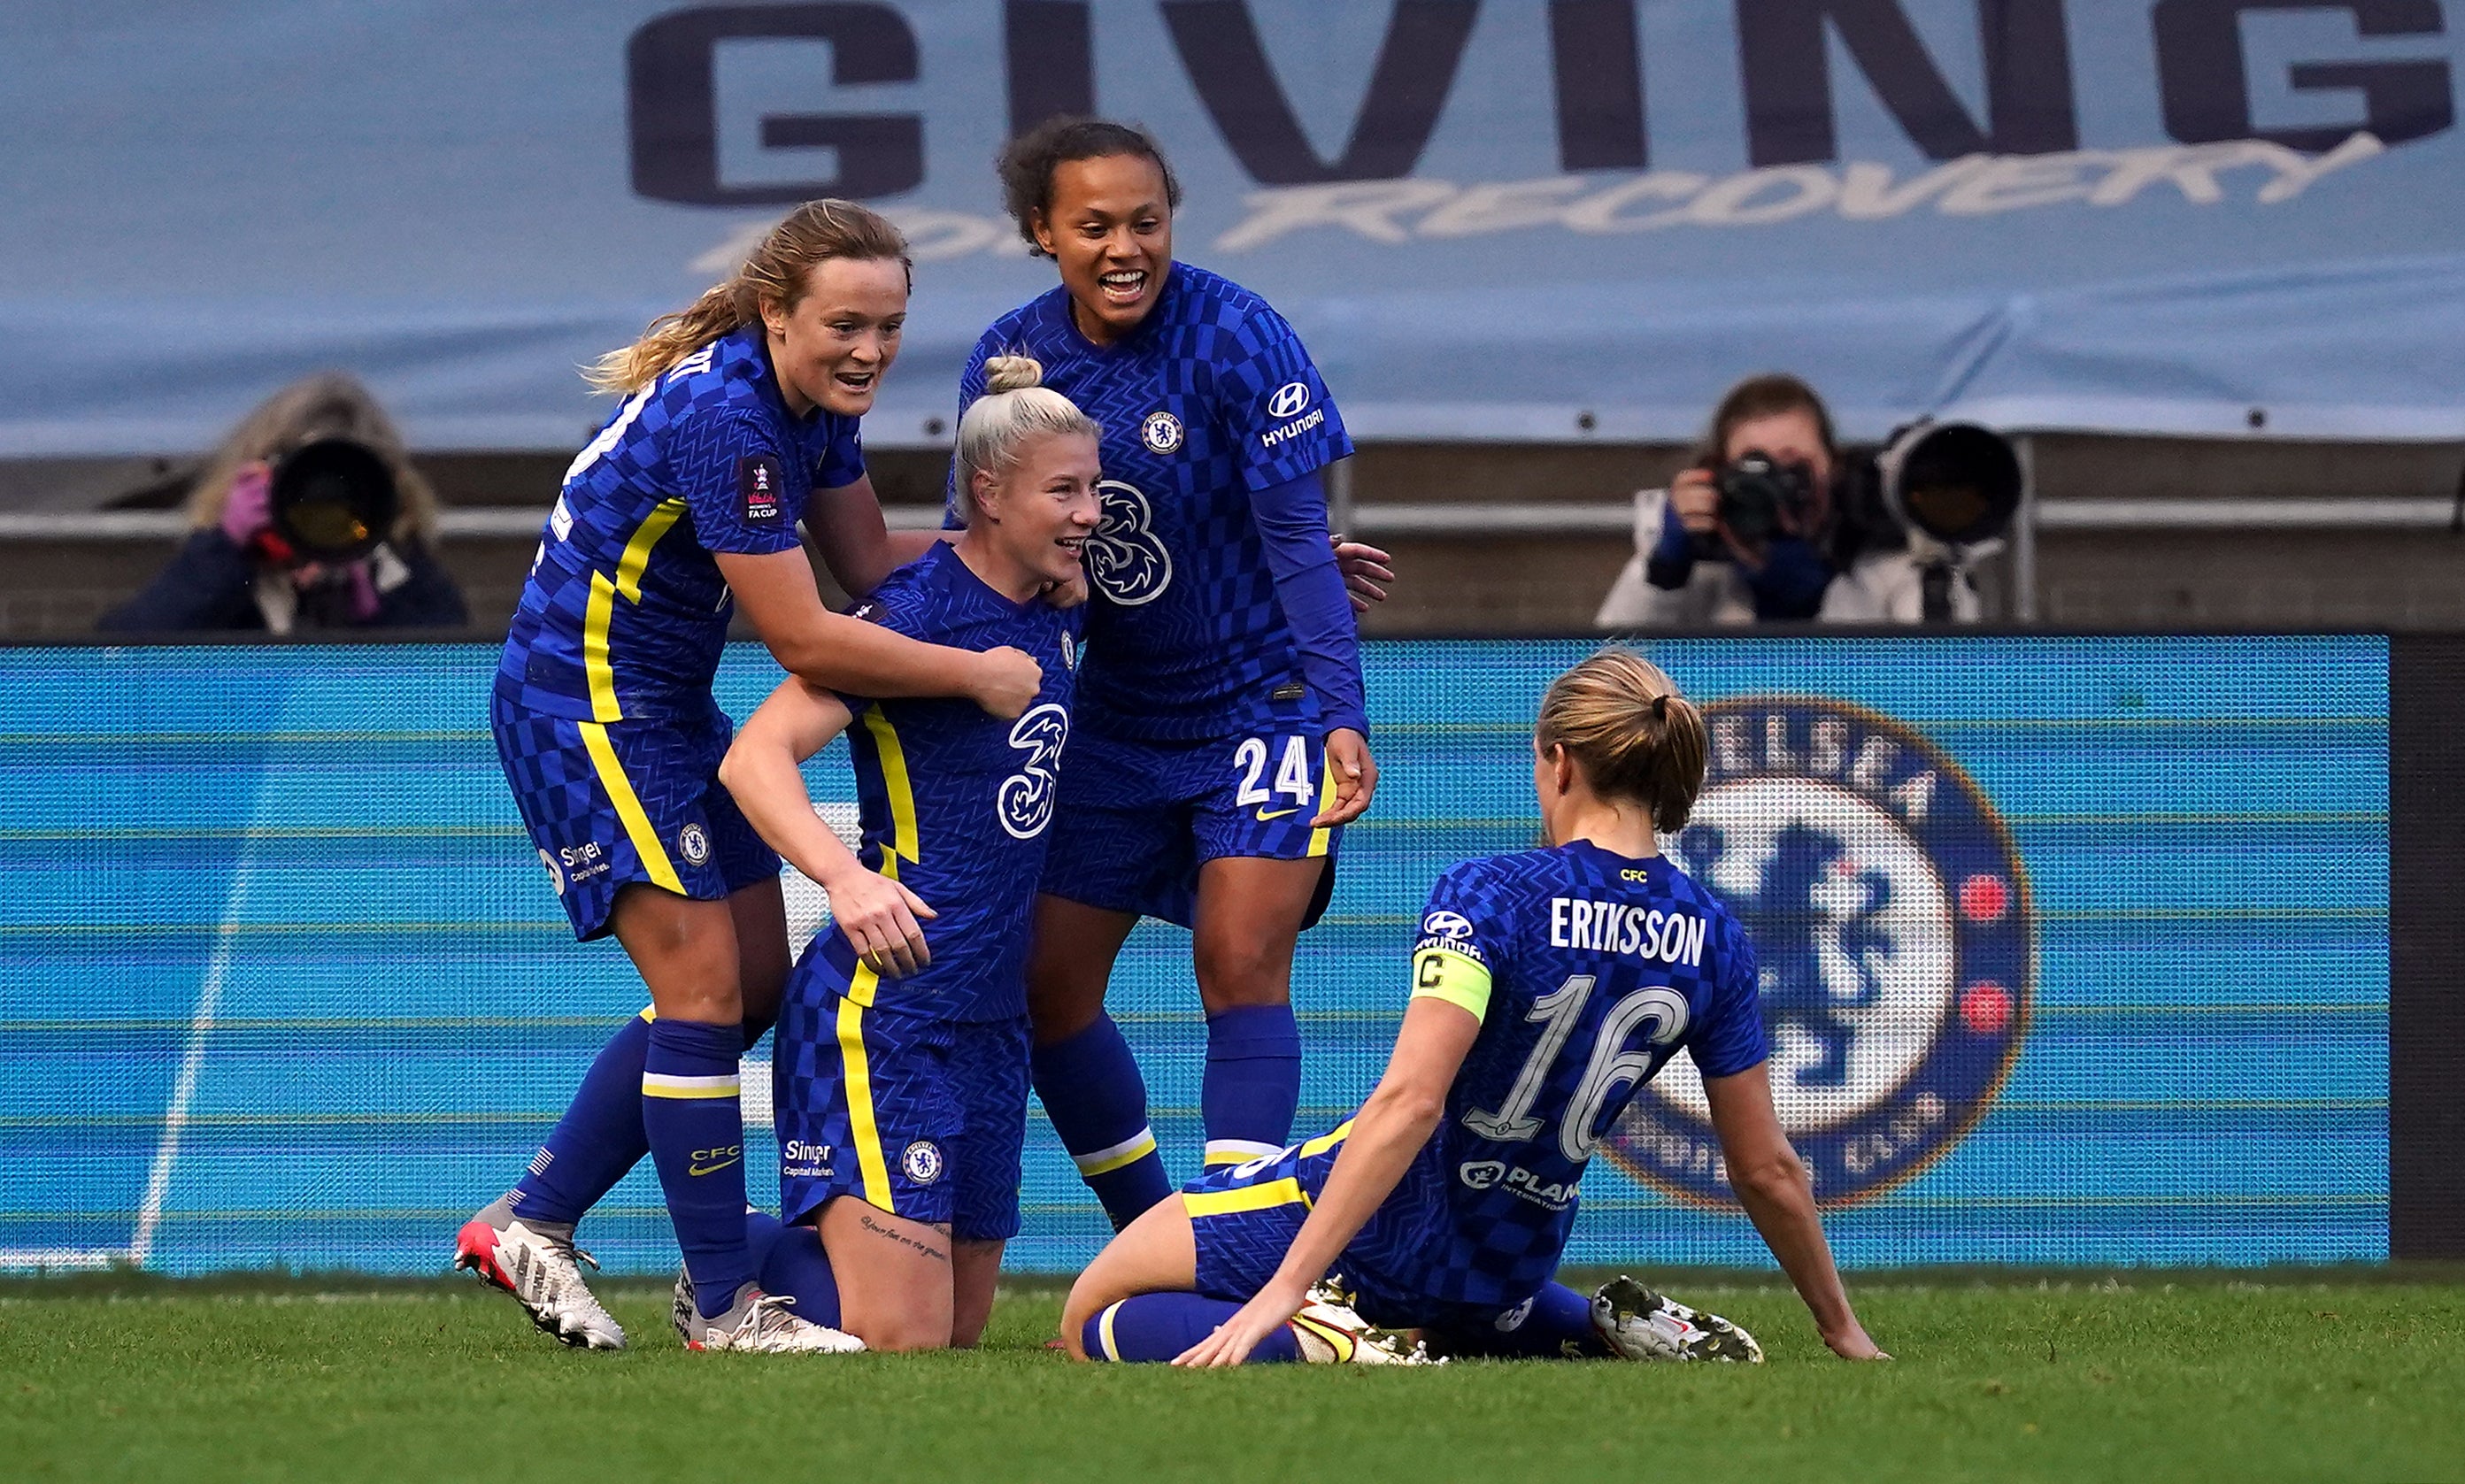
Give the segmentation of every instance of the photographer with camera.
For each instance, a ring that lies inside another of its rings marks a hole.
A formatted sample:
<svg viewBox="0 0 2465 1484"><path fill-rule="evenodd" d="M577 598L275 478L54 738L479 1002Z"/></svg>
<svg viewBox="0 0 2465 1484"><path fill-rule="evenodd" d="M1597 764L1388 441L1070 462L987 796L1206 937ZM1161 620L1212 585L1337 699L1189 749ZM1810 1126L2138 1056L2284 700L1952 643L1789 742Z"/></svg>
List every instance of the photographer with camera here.
<svg viewBox="0 0 2465 1484"><path fill-rule="evenodd" d="M1600 628L1683 627L1815 618L1836 571L1829 554L1838 452L1829 410L1810 386L1793 376L1769 373L1739 382L1720 402L1698 457L1665 491L1646 490L1636 496L1635 554L1595 618Z"/></svg>
<svg viewBox="0 0 2465 1484"><path fill-rule="evenodd" d="M1895 430L1880 449L1840 450L1828 410L1809 385L1791 376L1771 373L1739 383L1721 399L1700 455L1666 491L1643 490L1635 499L1635 552L1595 617L1600 628L1686 627L1810 618L1832 623L1972 623L1983 613L1972 572L1977 562L1999 551L2020 505L2023 476L2017 454L2008 440L1979 425L1921 420Z"/></svg>
<svg viewBox="0 0 2465 1484"><path fill-rule="evenodd" d="M278 635L304 629L455 628L469 622L462 595L431 550L436 528L435 495L410 463L397 431L367 390L347 374L324 373L286 387L249 414L217 448L192 490L186 507L194 530L171 563L143 591L100 620L103 631L147 632L261 630Z"/></svg>

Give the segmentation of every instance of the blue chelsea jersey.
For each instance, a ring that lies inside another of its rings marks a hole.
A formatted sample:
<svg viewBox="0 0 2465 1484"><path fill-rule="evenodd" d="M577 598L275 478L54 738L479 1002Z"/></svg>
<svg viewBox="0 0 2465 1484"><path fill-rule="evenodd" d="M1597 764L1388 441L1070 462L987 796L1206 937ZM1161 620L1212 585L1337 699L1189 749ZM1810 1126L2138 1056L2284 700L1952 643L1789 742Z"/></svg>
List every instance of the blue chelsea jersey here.
<svg viewBox="0 0 2465 1484"><path fill-rule="evenodd" d="M981 337L961 382L961 411L983 392L986 359L1021 352L1042 363L1044 380L1100 424L1102 525L1086 549L1092 593L1081 718L1108 735L1153 742L1218 737L1251 724L1277 698L1289 704L1306 694L1290 627L1279 604L1252 506L1253 494L1300 477L1352 452L1340 414L1296 333L1260 297L1214 274L1174 261L1157 305L1138 328L1119 343L1099 347L1077 330L1066 289L1056 288L995 321Z"/></svg>
<svg viewBox="0 0 2465 1484"><path fill-rule="evenodd" d="M698 716L714 709L710 690L725 639L733 603L712 553L769 554L798 547L797 526L811 492L852 485L864 475L856 420L817 409L800 419L788 410L771 368L758 323L715 340L625 401L568 468L508 634L497 681L499 695L542 714L603 722Z"/></svg>
<svg viewBox="0 0 2465 1484"><path fill-rule="evenodd" d="M1580 840L1562 847L1465 862L1445 872L1431 895L1414 958L1414 995L1447 999L1479 1014L1482 1026L1451 1089L1444 1121L1363 1236L1382 1269L1435 1296L1465 1302L1513 1304L1536 1290L1555 1270L1575 1216L1577 1185L1597 1143L1641 1087L1681 1048L1707 1078L1748 1071L1766 1057L1753 951L1738 922L1714 897L1664 858L1628 859Z"/></svg>
<svg viewBox="0 0 2465 1484"><path fill-rule="evenodd" d="M1033 655L1043 669L1043 684L1033 704L1013 721L993 718L968 699L844 698L856 720L848 732L860 807L863 864L906 885L939 914L922 924L932 963L916 976L879 981L876 1003L887 1009L963 1021L1003 1020L1026 1012L1024 975L1033 904L1055 807L1056 776L1069 733L1083 609L1057 610L1039 597L1014 604L980 581L950 543L944 543L895 572L854 613L922 641L975 651L1010 646ZM834 930L817 947L844 979L855 973L853 949Z"/></svg>

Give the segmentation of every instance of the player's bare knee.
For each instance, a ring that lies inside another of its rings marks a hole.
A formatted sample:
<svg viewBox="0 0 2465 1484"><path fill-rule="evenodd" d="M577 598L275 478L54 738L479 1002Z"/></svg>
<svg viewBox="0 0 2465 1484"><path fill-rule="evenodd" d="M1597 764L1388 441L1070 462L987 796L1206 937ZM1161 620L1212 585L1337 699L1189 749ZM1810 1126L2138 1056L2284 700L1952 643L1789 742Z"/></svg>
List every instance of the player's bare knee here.
<svg viewBox="0 0 2465 1484"><path fill-rule="evenodd" d="M1047 1047L1084 1032L1103 1011L1105 978L1071 973L1030 974L1028 996L1029 1009L1033 1044Z"/></svg>
<svg viewBox="0 0 2465 1484"><path fill-rule="evenodd" d="M1210 1014L1239 1007L1282 1005L1290 1001L1290 954L1278 955L1272 946L1254 941L1202 944L1192 956L1202 1003Z"/></svg>
<svg viewBox="0 0 2465 1484"><path fill-rule="evenodd" d="M1103 1303L1085 1292L1087 1274L1082 1274L1065 1303L1059 1337L1065 1350L1074 1360L1083 1362L1088 1359L1084 1347L1084 1331L1087 1321L1103 1307Z"/></svg>
<svg viewBox="0 0 2465 1484"><path fill-rule="evenodd" d="M718 985L706 984L662 985L653 980L650 985L655 1011L662 1019L716 1025L737 1025L744 1020L743 1001L732 983Z"/></svg>

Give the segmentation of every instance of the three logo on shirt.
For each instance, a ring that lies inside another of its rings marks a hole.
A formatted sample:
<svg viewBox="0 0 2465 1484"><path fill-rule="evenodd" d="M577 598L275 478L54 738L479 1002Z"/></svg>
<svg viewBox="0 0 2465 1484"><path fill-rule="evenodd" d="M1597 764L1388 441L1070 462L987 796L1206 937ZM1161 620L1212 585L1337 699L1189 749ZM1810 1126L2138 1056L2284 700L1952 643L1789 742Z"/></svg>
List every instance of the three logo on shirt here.
<svg viewBox="0 0 2465 1484"><path fill-rule="evenodd" d="M1099 527L1085 548L1085 563L1090 583L1104 598L1121 607L1138 607L1154 600L1169 587L1173 574L1170 553L1152 528L1152 510L1143 491L1120 479L1103 479L1097 485L1101 511Z"/></svg>
<svg viewBox="0 0 2465 1484"><path fill-rule="evenodd" d="M743 521L750 523L771 522L779 518L783 467L778 458L766 453L741 456L736 464Z"/></svg>
<svg viewBox="0 0 2465 1484"><path fill-rule="evenodd" d="M1710 740L1706 787L1672 855L1738 917L1756 951L1774 1102L1793 1145L1811 1166L1817 1202L1832 1207L1871 1197L1913 1176L1959 1143L1992 1102L2023 1039L2033 974L2032 918L2021 859L1988 798L1944 751L1899 720L1844 702L1795 696L1716 701L1703 708ZM1727 1206L1731 1199L1698 1070L1677 1057L1639 1095L1601 1146L1639 1178L1681 1197Z"/></svg>
<svg viewBox="0 0 2465 1484"><path fill-rule="evenodd" d="M1020 718L1008 736L1010 747L1029 754L1020 765L1020 771L1006 778L996 791L996 815L1003 829L1016 839L1035 839L1051 822L1055 797L1057 764L1071 729L1067 708L1050 701L1033 707Z"/></svg>

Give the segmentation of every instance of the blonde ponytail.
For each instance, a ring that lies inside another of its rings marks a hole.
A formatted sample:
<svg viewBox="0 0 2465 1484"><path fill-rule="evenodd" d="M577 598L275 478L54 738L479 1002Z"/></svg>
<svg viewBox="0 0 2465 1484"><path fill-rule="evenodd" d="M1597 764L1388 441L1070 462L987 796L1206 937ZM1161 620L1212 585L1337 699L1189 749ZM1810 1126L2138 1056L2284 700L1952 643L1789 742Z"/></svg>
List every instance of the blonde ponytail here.
<svg viewBox="0 0 2465 1484"><path fill-rule="evenodd" d="M806 293L811 269L828 259L896 260L913 272L903 236L886 218L863 206L844 200L825 199L802 204L775 226L733 276L707 290L687 309L657 318L633 344L601 357L582 373L595 390L623 396L641 390L689 355L721 337L760 320L766 302L792 309Z"/></svg>

